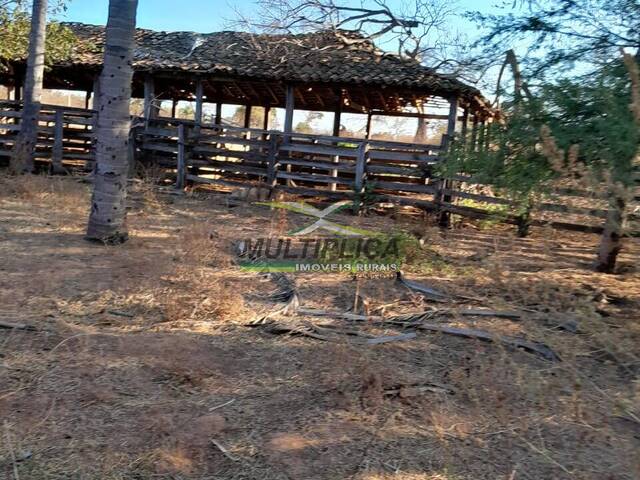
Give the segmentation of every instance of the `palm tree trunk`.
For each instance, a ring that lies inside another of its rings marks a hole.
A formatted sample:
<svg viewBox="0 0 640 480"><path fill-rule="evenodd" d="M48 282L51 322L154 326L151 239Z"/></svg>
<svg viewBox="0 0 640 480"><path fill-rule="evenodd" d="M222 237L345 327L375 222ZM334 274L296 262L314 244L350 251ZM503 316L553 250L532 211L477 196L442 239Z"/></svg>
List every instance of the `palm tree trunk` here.
<svg viewBox="0 0 640 480"><path fill-rule="evenodd" d="M109 17L106 29L106 39L104 57L104 65L100 80L100 91L98 123L96 135L96 165L94 177L94 190L91 202L91 211L87 230L86 239L109 244L120 244L128 239L126 224L126 203L128 168L128 147L130 124L129 108L131 95L131 85L133 73L132 64L136 20L137 0L109 0Z"/></svg>
<svg viewBox="0 0 640 480"><path fill-rule="evenodd" d="M47 0L33 0L27 67L24 89L24 103L19 133L14 146L10 163L10 170L16 174L33 171L34 165L34 154L37 141L38 117L40 112L45 58L46 23L47 9Z"/></svg>

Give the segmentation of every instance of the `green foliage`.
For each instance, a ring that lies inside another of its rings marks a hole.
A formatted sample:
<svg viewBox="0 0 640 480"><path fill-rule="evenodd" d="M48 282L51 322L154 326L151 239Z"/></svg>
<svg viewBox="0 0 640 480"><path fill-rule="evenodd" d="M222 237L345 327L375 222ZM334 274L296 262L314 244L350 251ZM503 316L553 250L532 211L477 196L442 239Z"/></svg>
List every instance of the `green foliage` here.
<svg viewBox="0 0 640 480"><path fill-rule="evenodd" d="M364 189L362 193L356 192L354 196L354 211L356 212L369 209L373 206L378 203L380 196L374 193L374 191L376 188L376 184L375 180L370 182L365 182Z"/></svg>
<svg viewBox="0 0 640 480"><path fill-rule="evenodd" d="M504 124L494 123L487 129L490 140L490 148L471 149L471 137L454 142L447 156L447 161L443 163L441 172L446 176L462 172L472 175L480 183L493 186L499 193L519 204L526 205L532 195L539 194L546 188L548 181L554 177L554 173L547 158L543 155L539 147L540 129L545 121L541 103L534 100L522 100L521 102L504 104L506 120Z"/></svg>
<svg viewBox="0 0 640 480"><path fill-rule="evenodd" d="M25 60L27 56L30 30L30 13L25 3L20 1L0 5L0 71L6 69L9 62ZM53 22L47 25L45 63L50 64L69 58L76 41L75 36L70 29L58 23ZM60 4L55 4L54 9L62 8Z"/></svg>
<svg viewBox="0 0 640 480"><path fill-rule="evenodd" d="M463 139L455 143L444 166L444 175L463 172L473 175L479 182L488 184L516 202L520 210L525 211L540 197L548 193L552 180L558 177L594 177L601 183L606 180L629 185L632 178L633 159L637 155L640 137L629 106L631 97L629 76L621 62L615 61L599 69L591 75L539 85L536 97L504 104L505 124L495 124L491 132L491 147L473 151ZM541 137L542 126L548 126L553 141L558 148L560 159L550 158L543 145L550 140ZM577 155L573 158L566 154L573 146Z"/></svg>
<svg viewBox="0 0 640 480"><path fill-rule="evenodd" d="M545 100L548 117L547 122L559 147L566 151L573 145L579 145L579 153L578 160L584 164L602 180L608 175L613 182L628 186L632 185L633 160L637 154L640 143L640 133L634 121L633 114L629 106L631 99L631 86L628 73L622 61L615 61L605 66L594 74L574 80L562 80L553 85L545 85L541 91L541 95Z"/></svg>

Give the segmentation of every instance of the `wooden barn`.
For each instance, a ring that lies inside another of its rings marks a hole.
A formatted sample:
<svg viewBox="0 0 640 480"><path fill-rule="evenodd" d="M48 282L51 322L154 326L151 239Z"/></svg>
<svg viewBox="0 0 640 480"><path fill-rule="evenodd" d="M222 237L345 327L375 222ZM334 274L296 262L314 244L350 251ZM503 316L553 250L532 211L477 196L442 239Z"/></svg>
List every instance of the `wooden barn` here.
<svg viewBox="0 0 640 480"><path fill-rule="evenodd" d="M296 192L345 196L370 192L406 203L422 202L425 207L447 193L445 183L433 179L433 167L457 132L468 133L475 148L485 148L485 124L492 119L493 111L477 89L454 78L436 73L416 62L382 51L355 33L329 32L294 35L274 35L227 32L201 34L190 32L160 32L137 29L134 63L133 97L144 99L143 115L134 119L132 154L137 160L161 165L174 175L179 188L189 181L230 185L262 182ZM76 109L43 105L39 156L58 166L80 161L92 165L92 126L100 108L92 109L91 97L99 99L99 81L104 41L104 26L69 23L77 41L68 60L48 67L43 84L48 89L86 91L86 109ZM425 125L442 124L438 141L405 143L377 139L371 133L372 119L381 116L410 117ZM10 88L13 97L2 103L0 130L1 154L8 155L20 113L20 91L25 65L16 62L0 75L0 83ZM331 112L333 129L330 135L315 135L294 131L294 110ZM367 123L362 134L345 138L341 129L345 114L361 114ZM233 126L222 121L222 109L225 104L244 106L244 124ZM193 101L193 119L175 118L177 102ZM284 120L279 131L270 127L271 109L284 109ZM263 117L259 128L252 128L251 118L258 106ZM170 105L164 116L159 105ZM202 116L205 109L214 114Z"/></svg>

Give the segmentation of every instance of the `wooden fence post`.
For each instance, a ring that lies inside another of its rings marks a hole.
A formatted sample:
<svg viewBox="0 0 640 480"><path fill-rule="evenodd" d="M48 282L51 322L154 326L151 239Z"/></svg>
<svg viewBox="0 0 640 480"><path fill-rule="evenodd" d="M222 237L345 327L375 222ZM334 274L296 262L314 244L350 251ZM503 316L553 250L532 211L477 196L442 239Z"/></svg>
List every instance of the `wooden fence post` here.
<svg viewBox="0 0 640 480"><path fill-rule="evenodd" d="M365 191L366 173L366 167L369 157L369 152L370 146L368 141L363 141L358 148L356 161L354 185L355 196L354 209L357 214L360 210L363 202L363 195Z"/></svg>
<svg viewBox="0 0 640 480"><path fill-rule="evenodd" d="M452 202L452 197L446 193L446 190L453 186L451 181L444 178L439 180L437 201L438 209L438 222L440 227L447 228L450 226L450 214L448 210L444 208L445 205ZM458 118L457 112L458 110L458 99L454 97L450 99L450 105L447 130L446 134L442 136L441 151L445 153L450 150L455 138L456 126Z"/></svg>
<svg viewBox="0 0 640 480"><path fill-rule="evenodd" d="M268 155L268 173L267 182L270 188L274 189L277 185L277 158L279 147L279 141L280 139L278 135L271 133Z"/></svg>
<svg viewBox="0 0 640 480"><path fill-rule="evenodd" d="M183 190L185 185L186 169L185 141L185 126L183 122L178 125L178 143L177 164L177 168L175 188L179 190Z"/></svg>
<svg viewBox="0 0 640 480"><path fill-rule="evenodd" d="M51 174L60 174L64 172L64 169L62 165L63 156L64 112L62 109L56 109L55 111L54 140L51 158Z"/></svg>

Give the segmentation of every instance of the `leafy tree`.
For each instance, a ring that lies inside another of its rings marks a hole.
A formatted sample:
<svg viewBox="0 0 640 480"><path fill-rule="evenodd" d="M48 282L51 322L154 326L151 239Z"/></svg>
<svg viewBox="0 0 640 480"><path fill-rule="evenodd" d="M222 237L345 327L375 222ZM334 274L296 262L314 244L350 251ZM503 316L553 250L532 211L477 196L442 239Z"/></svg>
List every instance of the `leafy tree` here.
<svg viewBox="0 0 640 480"><path fill-rule="evenodd" d="M462 171L471 173L483 183L489 183L515 201L520 214L526 219L536 202L551 192L555 179L561 177L570 178L582 184L586 188L606 195L610 203L596 268L601 271L610 272L614 270L617 255L621 248L625 225L627 205L634 186L633 175L640 145L639 119L634 119L634 112L640 112L639 101L637 63L627 54L626 61L631 76L621 61L614 61L587 76L561 79L553 83L546 83L538 86L535 97L515 98L504 104L505 123L494 126L490 148L471 149L464 140L457 143L450 153L445 172ZM526 233L525 221L521 233ZM636 109L630 109L631 100Z"/></svg>
<svg viewBox="0 0 640 480"><path fill-rule="evenodd" d="M0 71L7 71L10 67L10 63L16 61L24 61L27 57L31 24L31 19L28 2L24 0L0 0ZM76 41L75 37L70 29L56 22L52 22L47 25L45 49L45 64L51 64L69 58ZM64 1L52 1L48 13L54 13L64 8Z"/></svg>
<svg viewBox="0 0 640 480"><path fill-rule="evenodd" d="M640 105L638 94L640 87L637 63L627 54L624 62L617 61L605 66L593 75L576 80L562 80L556 84L542 89L542 94L548 105L549 117L548 132L552 135L559 149L569 152L564 163L570 169L570 173L586 186L606 194L609 201L608 213L599 249L596 270L613 273L625 232L628 205L633 197L634 183L634 172L637 166L640 143ZM554 150L549 139L543 139L543 149L549 158L554 159ZM556 162L561 158L556 156Z"/></svg>

